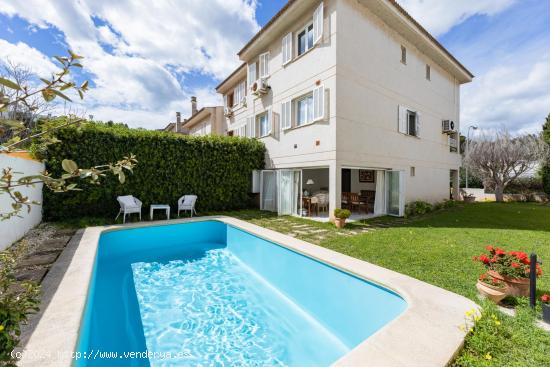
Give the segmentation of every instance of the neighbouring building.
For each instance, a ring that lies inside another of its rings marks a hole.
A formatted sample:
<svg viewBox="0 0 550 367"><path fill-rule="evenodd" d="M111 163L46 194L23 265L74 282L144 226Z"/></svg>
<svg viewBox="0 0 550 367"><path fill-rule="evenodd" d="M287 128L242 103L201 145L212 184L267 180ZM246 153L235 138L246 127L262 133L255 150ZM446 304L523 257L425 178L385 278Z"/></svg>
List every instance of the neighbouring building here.
<svg viewBox="0 0 550 367"><path fill-rule="evenodd" d="M193 96L191 99L191 116L188 118L181 121L181 112L176 112L176 121L170 123L162 130L165 131L190 135L227 135L227 125L223 114L224 110L222 106L204 107L200 109L197 109L197 99Z"/></svg>
<svg viewBox="0 0 550 367"><path fill-rule="evenodd" d="M266 145L266 169L254 176L252 189L260 194L261 209L275 211L280 214L311 215L327 218L334 208L348 207L358 214L377 214L403 215L405 203L416 200L434 202L458 196L459 170L461 162L458 145L460 85L472 81L473 75L404 10L393 0L290 0L237 54L243 63L216 88L224 99L224 112L228 134L260 139Z"/></svg>

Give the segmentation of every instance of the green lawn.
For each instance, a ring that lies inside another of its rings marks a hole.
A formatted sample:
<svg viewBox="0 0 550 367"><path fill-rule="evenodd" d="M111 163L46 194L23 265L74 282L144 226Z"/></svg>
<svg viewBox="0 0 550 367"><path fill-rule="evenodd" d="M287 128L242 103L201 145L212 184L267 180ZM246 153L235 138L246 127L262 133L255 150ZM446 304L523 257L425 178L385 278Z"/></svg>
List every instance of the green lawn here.
<svg viewBox="0 0 550 367"><path fill-rule="evenodd" d="M291 233L295 236L348 255L386 267L463 295L479 302L475 287L477 277L483 270L481 265L472 261L472 257L480 254L488 244L498 245L511 250L536 251L543 263L543 276L538 283L539 293L550 293L550 206L525 203L482 203L462 206L409 220L398 220L390 218L383 218L352 225L339 235L333 225L317 223L302 219L286 217L282 218L256 212L237 212L228 214L285 233ZM514 318L504 316L488 303L481 303L487 311L473 332L469 334L464 349L454 362L454 366L550 366L550 333L533 327L534 317L523 299L516 300L518 316ZM301 230L296 234L296 225L309 224L312 228L327 229L322 239L314 236L314 231ZM374 228L370 232L355 234L361 228ZM376 228L384 224L390 224L390 228Z"/></svg>

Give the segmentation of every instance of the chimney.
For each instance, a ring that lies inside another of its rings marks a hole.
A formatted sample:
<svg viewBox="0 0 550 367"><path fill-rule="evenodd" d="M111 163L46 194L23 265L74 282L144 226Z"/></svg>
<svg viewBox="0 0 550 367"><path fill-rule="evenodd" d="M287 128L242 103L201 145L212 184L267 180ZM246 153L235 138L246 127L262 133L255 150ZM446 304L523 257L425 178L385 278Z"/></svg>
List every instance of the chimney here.
<svg viewBox="0 0 550 367"><path fill-rule="evenodd" d="M197 110L197 98L194 96L192 96L191 99L191 108L192 116L196 114Z"/></svg>
<svg viewBox="0 0 550 367"><path fill-rule="evenodd" d="M176 112L176 133L181 133L181 114L180 112Z"/></svg>

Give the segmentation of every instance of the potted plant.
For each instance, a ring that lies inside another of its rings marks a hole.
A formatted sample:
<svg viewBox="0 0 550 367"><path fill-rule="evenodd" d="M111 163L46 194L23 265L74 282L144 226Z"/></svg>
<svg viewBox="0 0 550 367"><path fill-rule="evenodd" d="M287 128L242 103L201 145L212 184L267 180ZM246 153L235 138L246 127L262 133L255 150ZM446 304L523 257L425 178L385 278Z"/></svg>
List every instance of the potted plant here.
<svg viewBox="0 0 550 367"><path fill-rule="evenodd" d="M343 228L345 225L346 219L350 217L351 213L349 210L338 208L334 210L335 224L337 228Z"/></svg>
<svg viewBox="0 0 550 367"><path fill-rule="evenodd" d="M498 303L507 296L506 291L506 286L504 282L498 279L492 277L486 274L481 274L476 285L476 287L482 296L489 299L495 303L499 304Z"/></svg>
<svg viewBox="0 0 550 367"><path fill-rule="evenodd" d="M542 306L543 315L543 319L545 322L550 324L550 295L548 294L544 294L546 295L541 296Z"/></svg>
<svg viewBox="0 0 550 367"><path fill-rule="evenodd" d="M488 270L487 274L493 278L503 281L506 285L506 294L512 296L529 296L529 282L530 261L528 256L525 252L517 251L506 251L500 247L486 246L487 253L474 257L474 260L483 263ZM537 278L543 274L539 264L536 265L537 273Z"/></svg>

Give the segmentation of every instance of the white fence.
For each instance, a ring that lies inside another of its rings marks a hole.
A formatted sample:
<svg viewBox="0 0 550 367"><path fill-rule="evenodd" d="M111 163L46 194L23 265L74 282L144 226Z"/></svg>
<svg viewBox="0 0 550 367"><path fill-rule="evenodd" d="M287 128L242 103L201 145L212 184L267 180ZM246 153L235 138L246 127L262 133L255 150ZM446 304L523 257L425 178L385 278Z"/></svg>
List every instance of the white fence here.
<svg viewBox="0 0 550 367"><path fill-rule="evenodd" d="M0 221L0 251L5 249L21 238L32 228L40 223L42 219L42 204L38 205L33 205L30 213L25 209L21 211L20 217L13 217L7 220ZM15 173L14 175L15 179L21 177L41 173L44 169L43 163L33 160L25 153L11 153L9 154L0 154L0 170L11 167ZM42 202L42 184L38 184L31 187L22 186L18 189L24 196L28 196L31 201ZM12 210L11 206L12 202L6 193L0 192L0 212L5 213Z"/></svg>

